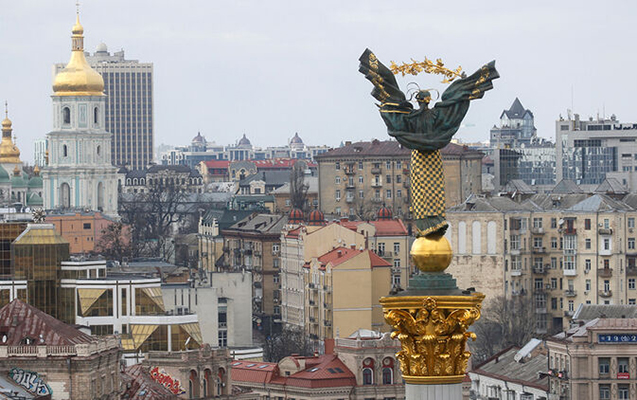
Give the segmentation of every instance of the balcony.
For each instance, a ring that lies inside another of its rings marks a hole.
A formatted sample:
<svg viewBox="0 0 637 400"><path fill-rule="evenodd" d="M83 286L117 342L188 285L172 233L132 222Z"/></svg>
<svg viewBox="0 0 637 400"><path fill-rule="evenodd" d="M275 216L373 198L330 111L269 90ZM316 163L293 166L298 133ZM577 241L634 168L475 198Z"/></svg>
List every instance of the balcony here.
<svg viewBox="0 0 637 400"><path fill-rule="evenodd" d="M566 276L576 276L577 274L577 270L574 268L570 269L564 269L563 271L563 275Z"/></svg>
<svg viewBox="0 0 637 400"><path fill-rule="evenodd" d="M309 289L314 290L318 290L317 286L313 283L309 283L308 285Z"/></svg>
<svg viewBox="0 0 637 400"><path fill-rule="evenodd" d="M372 197L371 199L372 203L382 203L383 201L384 200L380 197Z"/></svg>
<svg viewBox="0 0 637 400"><path fill-rule="evenodd" d="M347 197L346 200L347 203L351 203L354 202L354 197Z"/></svg>
<svg viewBox="0 0 637 400"><path fill-rule="evenodd" d="M548 272L546 267L541 266L543 267L533 267L533 273L536 274L546 274Z"/></svg>
<svg viewBox="0 0 637 400"><path fill-rule="evenodd" d="M324 326L326 327L330 327L332 326L332 322L328 320L324 320L323 323L324 321Z"/></svg>
<svg viewBox="0 0 637 400"><path fill-rule="evenodd" d="M612 297L612 290L599 290L598 293L599 296L602 297Z"/></svg>
<svg viewBox="0 0 637 400"><path fill-rule="evenodd" d="M629 276L637 276L637 267L633 266L630 266L626 268L626 275Z"/></svg>
<svg viewBox="0 0 637 400"><path fill-rule="evenodd" d="M371 173L377 175L381 174L381 169L379 168L372 168L371 171Z"/></svg>
<svg viewBox="0 0 637 400"><path fill-rule="evenodd" d="M565 290L564 295L567 297L576 297L577 293L577 291L569 289L567 290Z"/></svg>
<svg viewBox="0 0 637 400"><path fill-rule="evenodd" d="M599 228L598 230L598 234L601 235L612 235L613 231L612 228Z"/></svg>
<svg viewBox="0 0 637 400"><path fill-rule="evenodd" d="M523 289L518 289L520 290L513 289L511 293L513 297L514 296L522 296L526 294L526 291Z"/></svg>
<svg viewBox="0 0 637 400"><path fill-rule="evenodd" d="M382 182L380 181L373 181L371 184L371 186L375 188L379 188L382 187Z"/></svg>
<svg viewBox="0 0 637 400"><path fill-rule="evenodd" d="M344 173L347 175L354 175L356 173L353 167L346 167L348 168L344 168Z"/></svg>
<svg viewBox="0 0 637 400"><path fill-rule="evenodd" d="M543 235L545 232L543 227L532 227L531 229L531 233L535 235Z"/></svg>
<svg viewBox="0 0 637 400"><path fill-rule="evenodd" d="M612 277L613 269L611 268L598 268L598 276L601 277L605 278Z"/></svg>
<svg viewBox="0 0 637 400"><path fill-rule="evenodd" d="M574 315L575 311L567 310L565 311L564 312L564 316L567 317L572 317Z"/></svg>
<svg viewBox="0 0 637 400"><path fill-rule="evenodd" d="M536 307L535 312L537 314L546 314L547 312L547 308L545 307Z"/></svg>
<svg viewBox="0 0 637 400"><path fill-rule="evenodd" d="M521 269L512 269L511 272L511 276L521 276L523 274Z"/></svg>
<svg viewBox="0 0 637 400"><path fill-rule="evenodd" d="M568 228L564 228L562 233L565 235L576 235L576 228L570 228L566 227Z"/></svg>
<svg viewBox="0 0 637 400"><path fill-rule="evenodd" d="M545 254L546 252L546 247L533 247L532 249L532 253L537 254Z"/></svg>

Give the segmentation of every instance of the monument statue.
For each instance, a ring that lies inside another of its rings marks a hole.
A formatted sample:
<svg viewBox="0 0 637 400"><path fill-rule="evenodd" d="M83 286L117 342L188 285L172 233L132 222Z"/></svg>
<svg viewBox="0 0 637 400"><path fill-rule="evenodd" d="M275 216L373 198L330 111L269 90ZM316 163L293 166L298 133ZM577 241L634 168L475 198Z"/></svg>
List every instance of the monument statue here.
<svg viewBox="0 0 637 400"><path fill-rule="evenodd" d="M480 317L483 295L472 288L465 290L459 289L452 275L444 272L452 260L452 248L444 234L448 226L445 217L445 184L440 150L447 145L458 130L472 100L482 98L485 92L493 88L492 81L499 77L494 60L467 77L459 68L452 70L444 67L442 60L406 63L399 66L393 63L389 68L382 64L368 48L360 58L359 70L374 86L372 96L378 100L380 114L387 127L389 134L405 147L411 149L410 177L411 187L411 208L417 229L417 235L410 252L413 262L421 272L410 278L407 290L393 293L380 299L386 322L393 327L392 337L400 339L402 349L397 355L406 385L407 399L434 399L438 400L457 399L461 397L461 385L471 353L467 350L467 341L477 336L467 328ZM415 75L421 72L445 75L442 83L451 83L442 95L440 100L431 107L431 90L417 90L409 100L399 88L394 75L398 73ZM419 106L416 110L411 102L413 97Z"/></svg>
<svg viewBox="0 0 637 400"><path fill-rule="evenodd" d="M392 63L391 69L382 64L370 49L366 49L360 58L359 70L374 86L371 95L379 101L379 110L382 118L387 126L389 135L393 137L406 148L412 149L410 173L413 217L415 221L419 236L442 235L446 231L444 179L440 149L446 146L459 128L472 100L482 98L485 92L493 88L492 81L500 76L495 68L495 61L490 62L468 77L460 73L461 69L452 70L446 69L440 60L434 63L426 59L424 63L405 64L398 66ZM453 81L443 94L440 101L430 108L431 94L429 90L419 90L414 97L420 107L416 110L397 85L394 73L404 73L416 74L421 71L446 75L444 83Z"/></svg>

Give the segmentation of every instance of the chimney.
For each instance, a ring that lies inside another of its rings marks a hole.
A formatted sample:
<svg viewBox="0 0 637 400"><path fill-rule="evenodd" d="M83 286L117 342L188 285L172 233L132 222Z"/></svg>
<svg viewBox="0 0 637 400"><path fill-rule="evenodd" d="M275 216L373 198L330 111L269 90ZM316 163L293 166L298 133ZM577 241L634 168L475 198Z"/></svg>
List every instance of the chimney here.
<svg viewBox="0 0 637 400"><path fill-rule="evenodd" d="M356 245L355 244L351 244L350 248L354 250L356 249Z"/></svg>
<svg viewBox="0 0 637 400"><path fill-rule="evenodd" d="M342 255L342 251L340 250L337 251L338 258L340 258Z"/></svg>
<svg viewBox="0 0 637 400"><path fill-rule="evenodd" d="M351 145L353 143L350 141L346 141L345 144L347 146Z"/></svg>

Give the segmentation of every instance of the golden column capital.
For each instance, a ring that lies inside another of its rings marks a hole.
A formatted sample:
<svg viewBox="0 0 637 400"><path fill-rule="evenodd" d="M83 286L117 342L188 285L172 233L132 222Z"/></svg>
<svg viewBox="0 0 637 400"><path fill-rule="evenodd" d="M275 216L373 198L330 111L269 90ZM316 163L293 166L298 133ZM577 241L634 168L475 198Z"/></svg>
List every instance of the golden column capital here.
<svg viewBox="0 0 637 400"><path fill-rule="evenodd" d="M467 338L475 339L475 333L466 331L472 323L480 318L482 301L485 296L479 292L465 295L395 296L380 298L386 322L395 329L391 337L400 339L402 350L395 355L399 359L403 377L408 384L446 384L461 383L465 375L468 361L471 354L466 348Z"/></svg>

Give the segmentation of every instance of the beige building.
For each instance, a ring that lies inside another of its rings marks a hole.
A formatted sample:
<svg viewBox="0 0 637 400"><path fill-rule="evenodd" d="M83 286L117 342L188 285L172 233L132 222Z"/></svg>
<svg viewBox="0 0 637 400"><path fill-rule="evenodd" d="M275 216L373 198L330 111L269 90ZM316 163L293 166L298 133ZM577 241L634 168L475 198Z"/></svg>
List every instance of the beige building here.
<svg viewBox="0 0 637 400"><path fill-rule="evenodd" d="M549 351L549 369L547 373L550 378L550 398L569 400L582 399L614 400L619 399L634 399L636 391L635 378L637 371L637 318L596 318L582 325L556 335L546 340Z"/></svg>
<svg viewBox="0 0 637 400"><path fill-rule="evenodd" d="M390 276L390 287L399 286L405 288L413 268L409 254L411 239L402 220L392 218L391 211L385 207L380 210L376 220L366 221L351 221L344 219L324 225L319 225L311 220L307 223L290 218L294 224L289 224L284 231L281 238L282 316L285 323L303 327L306 317L306 284L303 274L303 267L309 265L312 260L320 257L339 247L354 247L359 250L370 250L391 265ZM323 214L318 211L313 211L310 217Z"/></svg>
<svg viewBox="0 0 637 400"><path fill-rule="evenodd" d="M384 204L392 210L394 215L401 216L409 214L409 176L410 150L402 147L395 141L384 141L374 140L370 142L346 143L343 147L336 148L315 157L319 165L319 202L321 210L326 213L366 219L370 219ZM482 192L481 169L482 153L456 144L451 143L441 150L446 183L447 206L453 206L462 202L471 194L478 194Z"/></svg>
<svg viewBox="0 0 637 400"><path fill-rule="evenodd" d="M361 234L338 224L333 223L325 226L313 225L288 226L282 233L280 241L281 270L282 314L282 319L285 324L303 327L306 319L305 312L305 298L306 292L304 272L303 266L311 260L324 254L343 244L360 248L365 246L365 237Z"/></svg>
<svg viewBox="0 0 637 400"><path fill-rule="evenodd" d="M351 334L360 328L387 332L391 329L384 322L380 298L388 295L391 289L391 264L381 258L370 250L362 250L353 245L349 247L337 247L304 265L305 307L305 328L311 339L321 341Z"/></svg>
<svg viewBox="0 0 637 400"><path fill-rule="evenodd" d="M473 287L491 297L499 295L525 296L532 302L536 312L538 333L555 332L563 330L579 304L637 304L637 259L635 223L637 216L637 195L626 195L620 200L613 198L612 194L558 193L538 194L518 203L506 198L472 198L463 204L450 210L448 215L451 226L447 233L454 250L454 258L449 270L457 278L459 287Z"/></svg>
<svg viewBox="0 0 637 400"><path fill-rule="evenodd" d="M282 230L287 224L287 216L255 213L226 229L222 230L221 234L224 239L223 256L217 266L223 271L248 271L252 273L253 294L253 311L254 327L263 330L266 334L270 334L277 324L281 322L281 278L280 239Z"/></svg>

